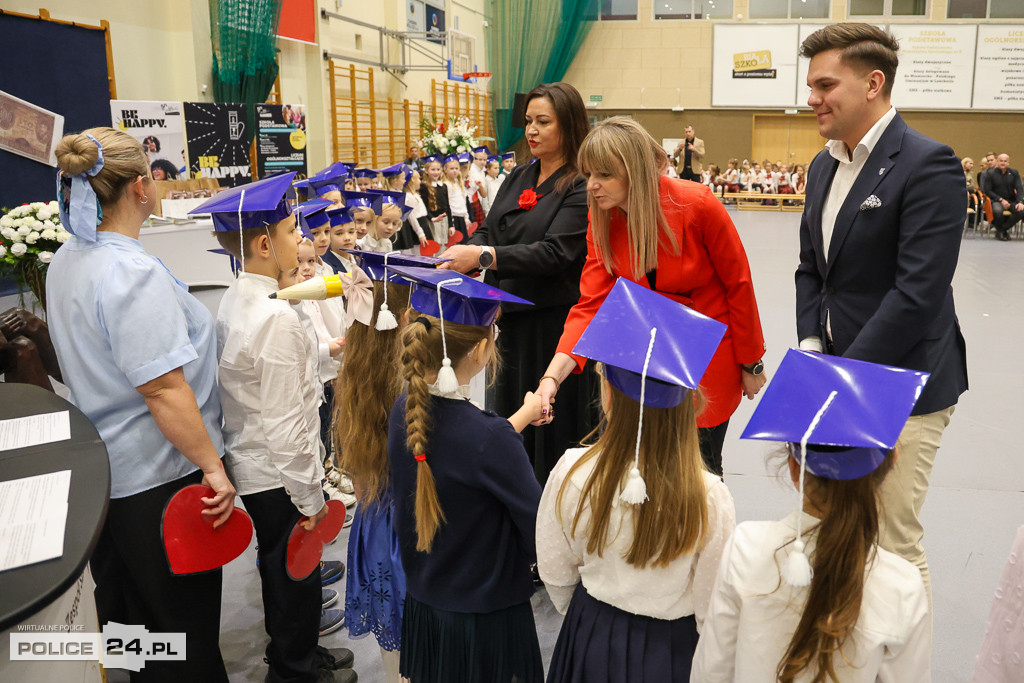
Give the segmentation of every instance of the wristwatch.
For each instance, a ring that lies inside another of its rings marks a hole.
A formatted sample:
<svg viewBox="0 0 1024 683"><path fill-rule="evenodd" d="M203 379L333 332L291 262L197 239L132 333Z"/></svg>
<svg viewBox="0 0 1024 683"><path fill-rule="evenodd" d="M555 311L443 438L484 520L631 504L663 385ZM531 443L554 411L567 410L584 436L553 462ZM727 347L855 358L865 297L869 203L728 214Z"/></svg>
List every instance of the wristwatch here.
<svg viewBox="0 0 1024 683"><path fill-rule="evenodd" d="M494 262L494 255L493 248L484 245L478 259L478 264L481 270L485 270L492 266Z"/></svg>
<svg viewBox="0 0 1024 683"><path fill-rule="evenodd" d="M764 365L763 361L759 360L752 364L741 365L741 368L746 372L755 376L761 375L764 371Z"/></svg>

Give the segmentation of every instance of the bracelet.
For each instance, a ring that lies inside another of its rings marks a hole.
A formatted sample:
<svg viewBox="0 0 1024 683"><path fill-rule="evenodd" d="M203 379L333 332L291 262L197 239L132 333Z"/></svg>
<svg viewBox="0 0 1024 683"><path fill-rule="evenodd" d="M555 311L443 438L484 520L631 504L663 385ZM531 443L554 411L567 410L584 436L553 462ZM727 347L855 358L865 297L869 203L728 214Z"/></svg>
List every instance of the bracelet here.
<svg viewBox="0 0 1024 683"><path fill-rule="evenodd" d="M559 380L555 377L550 375L544 375L539 379L538 385L545 379L550 379L554 381L556 385L556 391L560 390L560 384Z"/></svg>

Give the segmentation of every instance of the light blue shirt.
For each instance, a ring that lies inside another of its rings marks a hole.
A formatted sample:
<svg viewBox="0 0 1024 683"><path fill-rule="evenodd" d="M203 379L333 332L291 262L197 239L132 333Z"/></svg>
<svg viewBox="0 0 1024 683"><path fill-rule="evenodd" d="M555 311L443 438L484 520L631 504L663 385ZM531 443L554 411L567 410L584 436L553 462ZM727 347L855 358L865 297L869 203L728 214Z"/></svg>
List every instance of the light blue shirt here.
<svg viewBox="0 0 1024 683"><path fill-rule="evenodd" d="M198 469L163 436L137 387L181 367L194 393L207 431L219 454L224 454L221 427L222 414L216 382L217 363L215 330L211 313L176 280L159 260L147 253L139 241L120 234L100 231L94 244L74 236L55 253L47 274L47 321L64 380L71 391L71 401L91 420L107 448L111 469L111 498L127 497L180 478Z"/></svg>

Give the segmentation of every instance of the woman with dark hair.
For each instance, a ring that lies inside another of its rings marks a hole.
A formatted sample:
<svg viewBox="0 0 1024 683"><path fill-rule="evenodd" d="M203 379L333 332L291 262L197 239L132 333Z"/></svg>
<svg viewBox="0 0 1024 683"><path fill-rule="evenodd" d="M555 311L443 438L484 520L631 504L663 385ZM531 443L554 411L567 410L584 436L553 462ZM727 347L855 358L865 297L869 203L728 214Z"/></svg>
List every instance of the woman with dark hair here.
<svg viewBox="0 0 1024 683"><path fill-rule="evenodd" d="M577 167L577 153L590 128L584 102L576 89L565 82L536 86L526 97L525 135L536 162L517 166L503 183L493 201L487 218L465 245L455 245L443 255L453 260L443 266L463 273L483 269L486 282L534 303L533 307L503 305L498 346L505 365L497 374L492 408L500 415L511 415L521 406L524 394L535 389L537 380L543 373L545 360L553 357L567 314L580 297L579 283L586 256L587 210L586 187ZM596 423L596 383L590 371L569 377L560 385L560 405L566 406L567 414L545 428L530 427L523 431L526 448L541 484L566 449L578 444Z"/></svg>
<svg viewBox="0 0 1024 683"><path fill-rule="evenodd" d="M169 161L165 159L157 159L151 162L151 172L153 180L176 180L178 173L173 164Z"/></svg>

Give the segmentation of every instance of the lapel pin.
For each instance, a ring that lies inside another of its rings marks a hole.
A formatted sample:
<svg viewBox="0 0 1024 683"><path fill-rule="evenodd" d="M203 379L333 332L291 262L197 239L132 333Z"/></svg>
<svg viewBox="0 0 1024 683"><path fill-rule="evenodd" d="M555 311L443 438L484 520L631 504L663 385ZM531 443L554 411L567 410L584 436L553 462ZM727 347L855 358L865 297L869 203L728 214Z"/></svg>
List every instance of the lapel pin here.
<svg viewBox="0 0 1024 683"><path fill-rule="evenodd" d="M885 170L885 168L883 167L881 168L880 168L878 173L880 176L884 174Z"/></svg>

